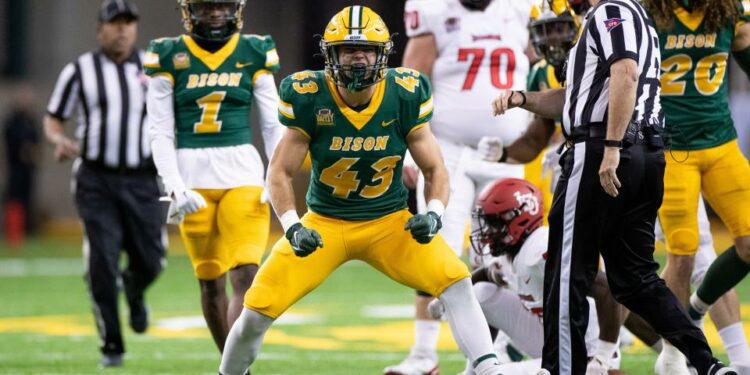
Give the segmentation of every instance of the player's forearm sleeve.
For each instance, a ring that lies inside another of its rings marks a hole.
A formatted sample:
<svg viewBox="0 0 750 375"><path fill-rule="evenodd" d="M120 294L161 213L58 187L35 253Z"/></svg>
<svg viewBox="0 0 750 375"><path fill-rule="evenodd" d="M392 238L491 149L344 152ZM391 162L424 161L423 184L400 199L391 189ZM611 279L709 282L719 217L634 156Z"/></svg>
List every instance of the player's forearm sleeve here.
<svg viewBox="0 0 750 375"><path fill-rule="evenodd" d="M732 53L736 61L746 74L750 78L750 47L749 47L739 51L733 51Z"/></svg>
<svg viewBox="0 0 750 375"><path fill-rule="evenodd" d="M185 190L184 183L179 173L174 138L174 129L175 119L173 105L173 90L171 81L164 77L154 77L150 79L147 97L148 122L148 130L151 141L151 145L154 162L165 186L167 192L170 196L172 192Z"/></svg>
<svg viewBox="0 0 750 375"><path fill-rule="evenodd" d="M262 74L256 79L253 91L255 99L259 112L260 125L265 146L266 156L270 159L276 146L280 140L284 132L284 128L279 121L278 116L278 109L279 97L274 78L272 74Z"/></svg>

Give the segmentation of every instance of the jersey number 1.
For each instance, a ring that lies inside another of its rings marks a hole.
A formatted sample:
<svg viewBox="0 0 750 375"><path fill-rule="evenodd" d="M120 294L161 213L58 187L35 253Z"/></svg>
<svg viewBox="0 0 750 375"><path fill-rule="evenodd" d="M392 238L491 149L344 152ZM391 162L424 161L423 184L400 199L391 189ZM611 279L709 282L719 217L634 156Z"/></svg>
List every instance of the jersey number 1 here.
<svg viewBox="0 0 750 375"><path fill-rule="evenodd" d="M492 85L499 89L510 89L513 85L513 76L516 62L513 50L508 48L499 48L491 51L490 56L490 72ZM462 48L458 50L458 61L468 61L471 56L473 56L471 63L462 87L463 91L472 90L478 73L487 51L483 48Z"/></svg>
<svg viewBox="0 0 750 375"><path fill-rule="evenodd" d="M202 111L200 122L194 123L194 133L213 133L221 131L222 121L217 120L222 101L226 98L226 91L216 91L197 100L196 102Z"/></svg>

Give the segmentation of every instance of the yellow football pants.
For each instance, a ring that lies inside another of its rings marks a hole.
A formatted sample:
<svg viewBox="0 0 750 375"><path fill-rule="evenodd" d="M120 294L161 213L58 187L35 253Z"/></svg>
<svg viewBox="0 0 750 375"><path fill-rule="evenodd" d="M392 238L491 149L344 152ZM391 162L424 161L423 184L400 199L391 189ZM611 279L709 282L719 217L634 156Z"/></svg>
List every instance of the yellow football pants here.
<svg viewBox="0 0 750 375"><path fill-rule="evenodd" d="M197 278L203 280L212 280L241 265L252 264L259 264L268 242L270 219L270 210L268 204L260 204L261 186L244 186L231 189L194 189L203 196L208 206L193 214L186 215L183 223L179 225L182 238L191 261Z"/></svg>
<svg viewBox="0 0 750 375"><path fill-rule="evenodd" d="M271 254L261 267L251 287L245 295L245 306L260 313L275 319L297 301L318 286L340 265L352 259L364 261L394 280L413 289L425 291L437 297L450 285L471 275L466 266L439 235L426 245L418 244L404 228L407 221L412 215L406 209L376 219L363 221L348 221L324 216L309 212L301 220L306 227L316 230L321 235L324 246L307 257L296 257L287 238L281 238L274 246Z"/></svg>
<svg viewBox="0 0 750 375"><path fill-rule="evenodd" d="M679 255L694 255L697 251L699 240L697 216L699 194L701 190L706 199L732 233L735 238L750 235L750 165L740 150L737 141L735 140L713 148L687 151L666 151L666 167L664 181L664 193L663 202L659 212L659 218L665 234L669 252Z"/></svg>

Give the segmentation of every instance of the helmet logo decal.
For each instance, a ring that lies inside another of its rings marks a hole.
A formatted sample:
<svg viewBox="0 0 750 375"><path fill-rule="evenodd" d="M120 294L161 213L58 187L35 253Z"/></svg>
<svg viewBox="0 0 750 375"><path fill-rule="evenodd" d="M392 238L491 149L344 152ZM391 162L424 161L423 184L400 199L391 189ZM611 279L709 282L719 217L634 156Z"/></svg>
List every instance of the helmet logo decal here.
<svg viewBox="0 0 750 375"><path fill-rule="evenodd" d="M532 192L526 193L522 193L519 191L514 192L514 196L518 202L520 207L526 212L532 215L538 214L540 206L536 196Z"/></svg>

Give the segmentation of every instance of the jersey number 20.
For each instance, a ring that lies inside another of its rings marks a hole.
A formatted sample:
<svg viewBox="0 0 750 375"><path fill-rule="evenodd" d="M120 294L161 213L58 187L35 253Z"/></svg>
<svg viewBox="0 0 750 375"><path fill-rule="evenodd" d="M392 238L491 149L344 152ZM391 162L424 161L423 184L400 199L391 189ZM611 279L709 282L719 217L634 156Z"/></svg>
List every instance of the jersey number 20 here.
<svg viewBox="0 0 750 375"><path fill-rule="evenodd" d="M499 89L510 89L513 85L513 76L516 62L513 50L508 48L498 48L490 51L490 73L492 85ZM483 48L462 48L458 50L458 61L467 61L472 57L471 63L462 87L463 91L472 90L478 73L485 57L487 51Z"/></svg>
<svg viewBox="0 0 750 375"><path fill-rule="evenodd" d="M702 95L709 96L718 92L724 80L728 56L728 53L717 53L702 58L698 61L694 74L694 82L696 90ZM689 56L685 54L677 54L666 59L661 64L662 70L661 83L662 87L661 94L669 96L684 95L687 82L680 79L685 75L693 68L693 59Z"/></svg>

